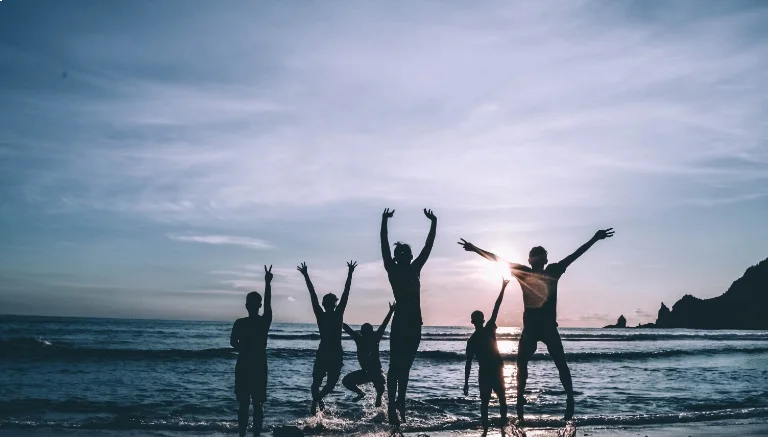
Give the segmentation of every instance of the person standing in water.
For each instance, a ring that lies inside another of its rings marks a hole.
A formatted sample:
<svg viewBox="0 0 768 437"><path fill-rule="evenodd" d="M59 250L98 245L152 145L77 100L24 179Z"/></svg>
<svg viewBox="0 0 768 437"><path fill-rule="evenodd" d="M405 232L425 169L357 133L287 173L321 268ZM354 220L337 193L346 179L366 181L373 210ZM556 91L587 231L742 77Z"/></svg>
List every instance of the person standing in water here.
<svg viewBox="0 0 768 437"><path fill-rule="evenodd" d="M475 327L475 331L467 342L464 392L465 396L469 394L469 379L472 365L473 357L477 357L479 368L478 375L481 403L481 418L484 431L483 435L487 434L489 426L488 415L488 408L492 393L496 393L500 404L502 422L506 424L507 416L506 391L503 368L503 361L499 352L496 337L496 322L498 314L509 280L502 278L502 285L500 293L496 301L491 317L484 326L484 314L480 311L474 311L471 315L471 322Z"/></svg>
<svg viewBox="0 0 768 437"><path fill-rule="evenodd" d="M312 398L311 414L317 414L317 408L324 409L323 400L335 387L339 380L343 364L342 333L343 316L347 305L353 273L358 263L351 261L347 263L348 271L345 287L337 306L337 296L331 293L327 294L323 297L321 306L314 288L309 276L306 262L296 268L304 277L309 292L321 339L313 369L313 381L311 386ZM327 376L326 385L320 390L323 380Z"/></svg>
<svg viewBox="0 0 768 437"><path fill-rule="evenodd" d="M428 258L433 246L436 234L437 219L431 210L424 209L424 214L431 222L430 230L425 244L418 257L414 260L410 246L397 241L394 250L394 259L390 251L387 227L388 219L393 217L395 210L384 209L380 234L382 257L397 305L392 323L390 338L390 365L387 377L388 407L388 416L391 424L396 425L401 421L405 422L405 400L410 371L420 343L422 323L420 300L420 273ZM399 420L396 411L400 414Z"/></svg>
<svg viewBox="0 0 768 437"><path fill-rule="evenodd" d="M523 421L524 394L528 373L528 363L536 351L538 342L543 342L556 365L563 386L567 396L567 404L564 418L569 421L574 415L574 397L571 374L567 364L562 342L557 327L556 317L557 289L559 279L570 265L598 241L612 237L614 233L613 228L597 231L592 238L573 253L557 263L548 265L547 251L541 246L531 248L529 255L530 267L506 261L487 251L481 249L462 239L458 244L462 245L466 251L474 252L487 259L494 262L506 263L521 286L524 304L523 329L519 340L517 360L517 402L516 407L519 420Z"/></svg>
<svg viewBox="0 0 768 437"><path fill-rule="evenodd" d="M357 394L355 401L364 398L364 392L357 386L367 383L373 383L377 394L375 406L380 408L385 386L385 381L379 355L379 345L395 309L394 305L390 304L388 313L378 330L374 331L372 325L368 323L363 324L359 333L344 323L343 328L356 344L358 359L361 369L348 374L343 378L342 383L347 389Z"/></svg>
<svg viewBox="0 0 768 437"><path fill-rule="evenodd" d="M264 417L263 407L266 397L268 370L266 352L268 333L272 320L271 295L272 265L268 269L264 266L265 274L264 310L263 315L259 316L259 310L262 305L262 297L256 291L248 293L245 305L249 316L236 320L231 331L230 344L238 352L238 356L235 368L235 394L239 404L238 423L240 437L244 437L247 432L250 402L253 402L253 435L260 435Z"/></svg>

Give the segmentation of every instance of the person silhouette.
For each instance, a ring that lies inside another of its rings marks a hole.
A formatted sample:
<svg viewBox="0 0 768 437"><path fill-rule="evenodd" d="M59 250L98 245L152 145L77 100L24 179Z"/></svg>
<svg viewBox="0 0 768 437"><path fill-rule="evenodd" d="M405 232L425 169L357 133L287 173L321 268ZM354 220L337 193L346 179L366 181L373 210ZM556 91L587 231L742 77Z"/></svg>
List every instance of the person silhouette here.
<svg viewBox="0 0 768 437"><path fill-rule="evenodd" d="M265 279L264 308L263 315L259 316L259 310L262 305L262 297L255 291L247 294L245 306L249 316L236 320L231 331L230 344L238 353L235 369L235 390L236 398L239 404L238 419L239 436L246 436L249 417L249 403L253 402L253 435L260 435L264 416L263 405L266 399L268 372L266 351L268 335L272 320L271 293L271 282L273 277L271 264L268 270L265 265Z"/></svg>
<svg viewBox="0 0 768 437"><path fill-rule="evenodd" d="M304 277L310 296L320 335L320 341L313 369L313 381L311 386L312 398L311 414L317 414L317 408L324 409L323 400L335 387L339 380L343 364L342 333L343 316L347 305L353 273L358 263L351 261L347 263L348 271L345 287L337 306L337 297L331 293L327 294L323 297L321 306L314 288L309 276L306 262L296 268ZM323 380L327 376L326 385L320 390Z"/></svg>
<svg viewBox="0 0 768 437"><path fill-rule="evenodd" d="M538 342L544 342L558 370L561 381L567 396L566 410L564 417L566 421L572 419L574 412L574 397L571 374L567 364L562 342L557 327L556 319L557 289L558 281L570 265L598 241L612 237L614 233L613 228L597 231L593 237L573 253L559 262L548 265L547 251L541 246L533 247L528 254L530 267L506 261L487 251L481 249L462 239L458 243L467 251L474 252L493 262L507 263L509 269L521 286L524 304L523 329L519 340L517 360L517 399L516 408L519 421L523 422L523 409L526 402L524 394L528 373L528 363L536 351Z"/></svg>
<svg viewBox="0 0 768 437"><path fill-rule="evenodd" d="M364 397L364 392L357 386L367 383L373 383L377 393L376 402L376 407L380 407L382 398L385 388L385 381L379 355L379 345L395 309L395 305L390 304L388 313L376 332L371 324L366 323L361 326L359 333L344 323L343 328L356 344L358 361L362 369L347 374L341 382L347 389L357 394L356 402Z"/></svg>
<svg viewBox="0 0 768 437"><path fill-rule="evenodd" d="M409 376L421 339L422 320L420 302L420 273L428 258L433 247L436 234L437 217L429 210L424 208L424 214L432 223L424 246L418 257L414 260L410 246L400 242L395 243L393 259L389 246L387 226L388 219L393 217L395 211L387 209L383 212L380 234L382 257L397 305L393 319L390 337L390 365L387 377L388 407L389 424L396 425L406 420L405 400ZM396 411L401 415L398 419Z"/></svg>
<svg viewBox="0 0 768 437"><path fill-rule="evenodd" d="M496 393L500 404L502 422L506 423L507 415L506 392L504 377L503 361L499 352L496 337L496 322L498 314L509 280L502 278L502 285L500 293L495 303L491 317L484 326L484 314L480 311L474 311L471 315L471 322L475 327L475 331L467 342L464 391L466 397L469 393L469 378L472 365L473 357L477 358L479 367L478 378L481 402L481 418L484 432L483 436L487 435L489 425L488 416L488 408L492 393Z"/></svg>

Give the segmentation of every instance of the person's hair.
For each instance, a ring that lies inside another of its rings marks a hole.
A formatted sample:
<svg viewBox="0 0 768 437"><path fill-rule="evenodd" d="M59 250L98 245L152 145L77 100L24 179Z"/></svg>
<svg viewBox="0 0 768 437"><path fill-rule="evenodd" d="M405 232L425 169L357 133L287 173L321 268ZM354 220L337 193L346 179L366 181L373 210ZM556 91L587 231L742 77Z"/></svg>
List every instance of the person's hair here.
<svg viewBox="0 0 768 437"><path fill-rule="evenodd" d="M477 311L473 311L471 315L471 319L474 323L475 320L484 320L484 314L482 311L476 310Z"/></svg>
<svg viewBox="0 0 768 437"><path fill-rule="evenodd" d="M366 331L373 331L373 326L369 323L364 323L361 327L361 331L365 332Z"/></svg>
<svg viewBox="0 0 768 437"><path fill-rule="evenodd" d="M542 257L542 256L546 257L548 253L547 253L546 249L541 246L536 246L531 249L529 253L529 258L535 258Z"/></svg>
<svg viewBox="0 0 768 437"><path fill-rule="evenodd" d="M248 293L246 297L246 304L249 305L254 303L258 303L259 305L262 301L262 296L257 292L253 291L253 292Z"/></svg>
<svg viewBox="0 0 768 437"><path fill-rule="evenodd" d="M400 254L408 255L412 256L412 253L410 245L400 242L396 242L394 245L394 258L398 258Z"/></svg>
<svg viewBox="0 0 768 437"><path fill-rule="evenodd" d="M323 306L332 305L336 303L338 299L336 295L332 293L327 293L329 294L324 295L322 299L322 302Z"/></svg>

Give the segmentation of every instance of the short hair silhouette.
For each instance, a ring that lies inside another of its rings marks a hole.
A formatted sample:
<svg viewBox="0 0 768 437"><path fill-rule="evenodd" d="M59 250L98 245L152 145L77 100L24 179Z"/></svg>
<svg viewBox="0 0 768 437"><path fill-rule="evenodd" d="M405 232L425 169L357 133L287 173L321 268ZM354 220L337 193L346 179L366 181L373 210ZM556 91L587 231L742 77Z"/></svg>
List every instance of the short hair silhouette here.
<svg viewBox="0 0 768 437"><path fill-rule="evenodd" d="M484 313L481 311L477 310L472 312L471 316L471 320L473 324L476 323L482 323L484 320Z"/></svg>
<svg viewBox="0 0 768 437"><path fill-rule="evenodd" d="M397 259L405 257L408 258L412 258L412 251L410 245L400 242L396 242L394 245L394 258Z"/></svg>
<svg viewBox="0 0 768 437"><path fill-rule="evenodd" d="M373 327L370 323L364 323L361 327L361 332L367 334L371 334L374 332Z"/></svg>
<svg viewBox="0 0 768 437"><path fill-rule="evenodd" d="M249 292L246 297L246 305L251 305L255 304L260 305L262 301L262 297L258 292L252 291L254 292Z"/></svg>
<svg viewBox="0 0 768 437"><path fill-rule="evenodd" d="M547 257L548 253L546 249L541 246L536 246L531 249L529 253L529 258Z"/></svg>
<svg viewBox="0 0 768 437"><path fill-rule="evenodd" d="M322 305L324 306L335 305L338 300L337 296L336 295L332 293L327 293L329 294L324 295L322 299Z"/></svg>

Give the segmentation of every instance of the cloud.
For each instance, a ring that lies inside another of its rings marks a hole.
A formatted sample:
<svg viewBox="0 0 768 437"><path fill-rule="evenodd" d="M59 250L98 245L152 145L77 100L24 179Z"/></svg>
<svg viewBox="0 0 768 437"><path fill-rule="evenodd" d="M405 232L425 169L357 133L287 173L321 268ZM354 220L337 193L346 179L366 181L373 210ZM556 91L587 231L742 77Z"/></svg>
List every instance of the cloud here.
<svg viewBox="0 0 768 437"><path fill-rule="evenodd" d="M233 245L246 247L252 249L270 249L274 247L264 240L255 238L248 237L221 235L179 235L171 234L167 236L175 241L191 242L215 245Z"/></svg>

